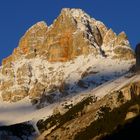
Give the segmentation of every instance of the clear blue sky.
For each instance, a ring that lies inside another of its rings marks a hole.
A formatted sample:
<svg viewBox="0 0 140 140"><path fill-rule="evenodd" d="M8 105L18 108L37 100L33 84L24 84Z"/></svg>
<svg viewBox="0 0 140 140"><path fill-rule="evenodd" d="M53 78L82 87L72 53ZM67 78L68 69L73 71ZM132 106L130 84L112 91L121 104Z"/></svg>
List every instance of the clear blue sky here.
<svg viewBox="0 0 140 140"><path fill-rule="evenodd" d="M37 22L42 20L46 21L49 26L53 21L59 14L62 8L81 8L91 16L103 22L109 27L113 29L116 33L118 33L122 31L125 31L133 48L134 48L137 43L140 42L140 0L0 0L0 61L5 57L12 53L13 49L18 46L18 42L20 38L25 32L29 27Z"/></svg>

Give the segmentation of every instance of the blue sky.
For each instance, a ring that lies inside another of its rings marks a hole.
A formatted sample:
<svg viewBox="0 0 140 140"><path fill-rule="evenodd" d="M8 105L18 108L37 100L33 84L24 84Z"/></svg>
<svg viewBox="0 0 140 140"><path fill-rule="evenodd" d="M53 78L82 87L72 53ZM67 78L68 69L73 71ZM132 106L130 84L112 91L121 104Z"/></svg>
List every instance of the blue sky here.
<svg viewBox="0 0 140 140"><path fill-rule="evenodd" d="M11 54L14 48L17 47L19 40L25 32L29 27L37 22L42 20L46 21L49 26L53 21L59 14L62 8L81 8L91 16L105 23L108 27L113 29L116 33L118 33L122 31L125 31L133 48L134 48L137 43L140 42L140 13L139 9L140 5L140 0L0 0L0 60L1 62L2 58L6 57Z"/></svg>

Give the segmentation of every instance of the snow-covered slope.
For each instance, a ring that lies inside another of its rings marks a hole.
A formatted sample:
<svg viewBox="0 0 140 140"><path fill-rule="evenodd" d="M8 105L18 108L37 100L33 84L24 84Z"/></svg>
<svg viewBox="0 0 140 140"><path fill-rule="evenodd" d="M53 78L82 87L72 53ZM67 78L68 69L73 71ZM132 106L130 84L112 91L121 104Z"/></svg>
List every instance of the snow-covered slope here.
<svg viewBox="0 0 140 140"><path fill-rule="evenodd" d="M63 95L59 91L55 91L49 94L48 97L53 94L53 103L57 102L62 98L69 95L70 97L78 95L82 96L82 93L86 93L92 91L94 87L99 86L99 88L103 87L98 85L100 85L111 80L111 81L126 73L128 68L132 66L133 61L131 61L126 64L126 61L122 61L109 59L105 59L99 58L93 61L90 57L93 57L91 56L85 58L82 58L82 56L75 60L75 63L70 62L72 61L66 63L62 65L62 63L52 64L44 64L44 62L39 63L40 59L36 59L35 63L32 63L32 70L34 73L34 77L39 78L44 73L42 72L46 72L50 78L51 80L55 79L56 85L60 85L60 80L59 78L65 79L65 83L70 84L70 89L66 90L69 94ZM29 115L31 120L38 115L33 115L36 109L37 111L38 109L30 103L30 101L29 97L27 97L23 100L19 101L15 103L8 103L1 100L1 111L3 112L0 116L1 123L6 125L7 124L15 123L17 122L28 121L23 119L22 118L28 114ZM39 103L40 107L47 106L45 105L51 106L51 102L49 102L46 98L46 100ZM81 76L84 71L91 74L89 74L81 79ZM15 82L15 85L10 89L8 90L17 90L18 87ZM49 70L50 66L54 68L52 73L49 73ZM15 66L15 68L23 64L21 63L23 62L24 64L24 60ZM39 70L39 69L44 66L47 66L47 68L42 70L44 71ZM76 82L80 80L82 80L81 85ZM64 73L59 77L60 72ZM82 99L78 97L79 102ZM79 61L83 59L84 61L85 62ZM47 111L48 116L50 111ZM100 94L98 91L96 95ZM8 114L12 114L10 116L10 118ZM15 119L15 116L17 116L17 119ZM105 87L104 89L104 90L108 87ZM51 113L54 110L52 109ZM29 61L30 65L31 61ZM41 115L39 112L39 116ZM27 61L26 64L28 65ZM123 82L124 80L120 81ZM120 84L119 82L118 85Z"/></svg>
<svg viewBox="0 0 140 140"><path fill-rule="evenodd" d="M14 70L15 76L14 81L16 82L4 91L8 93L7 94L11 94L8 92L22 91L23 86L26 89L31 90L35 87L36 83L41 83L40 85L44 87L39 87L37 88L43 88L47 87L44 93L35 93L37 91L30 92L29 94L31 99L37 98L40 94L44 94L48 95L56 93L58 97L59 96L64 96L63 92L67 92L69 94L79 92L80 88L82 90L91 89L107 81L122 75L123 74L127 72L134 63L134 60L127 61L123 60L114 60L110 58L96 57L95 58L93 53L85 57L84 56L80 56L74 60L72 60L68 62L63 62L51 63L38 57L34 59L28 59L30 60L24 59L20 60L17 62L13 63ZM11 81L11 76L0 76L1 81ZM20 85L19 84L20 80L24 80L20 82L22 82L22 86ZM13 94L13 98L10 100L16 100ZM53 88L57 88L53 90L55 91L49 91ZM19 79L19 74L23 77L20 77L22 79ZM19 96L22 96L22 93L19 93ZM0 91L1 95L3 91ZM40 89L41 91L39 92L44 92ZM5 97L6 99L8 95Z"/></svg>
<svg viewBox="0 0 140 140"><path fill-rule="evenodd" d="M79 94L75 95L70 95L67 97L63 97L62 99L55 103L48 105L48 106L38 110L30 103L28 98L26 98L23 100L16 103L11 103L1 102L0 107L1 105L1 109L0 109L2 113L0 116L1 123L0 125L10 125L23 122L32 121L38 120L44 117L47 118L47 116L48 116L52 115L55 108L57 108L61 111L59 112L67 111L67 109L65 110L64 104L66 105L70 105L70 104L74 105L81 101L84 98L90 96L96 96L98 100L97 101L102 98L107 94L120 89L125 86L131 82L131 83L139 81L140 77L140 75L133 75L131 77L131 73L114 80L112 80L90 91L81 91ZM15 117L16 115L16 119ZM128 78L129 77L131 78Z"/></svg>
<svg viewBox="0 0 140 140"><path fill-rule="evenodd" d="M96 103L107 95L120 90L131 83L139 82L140 76L139 74L136 74L130 73L115 80L112 80L90 91L82 92L76 95L70 95L66 97L63 97L62 99L55 103L48 105L48 106L38 110L30 104L29 105L29 100L30 99L26 98L23 100L16 103L5 103L1 102L1 109L2 113L0 117L1 123L0 125L10 125L27 122L30 122L35 129L37 134L39 132L37 127L36 124L39 120L43 119L45 120L57 112L55 111L62 113L60 114L65 114L68 110L83 100L89 97L93 97L93 101L96 97ZM45 132L44 135L46 134Z"/></svg>

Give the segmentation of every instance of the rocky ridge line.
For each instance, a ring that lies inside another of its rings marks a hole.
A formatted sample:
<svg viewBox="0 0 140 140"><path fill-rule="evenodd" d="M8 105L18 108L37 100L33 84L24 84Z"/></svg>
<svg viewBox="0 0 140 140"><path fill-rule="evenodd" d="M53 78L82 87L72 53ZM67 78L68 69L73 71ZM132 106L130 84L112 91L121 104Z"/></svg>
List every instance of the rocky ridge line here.
<svg viewBox="0 0 140 140"><path fill-rule="evenodd" d="M101 58L100 61L104 59L108 59L115 62L120 60L124 60L128 64L134 58L134 54L130 46L129 42L125 33L123 32L117 36L112 30L107 28L103 23L92 18L80 9L63 9L58 17L51 26L48 27L45 22L39 22L31 27L20 40L18 47L14 50L12 55L2 61L2 65L0 68L0 92L4 101L10 101L15 102L20 100L28 96L32 99L40 98L42 95L55 92L65 93L59 96L63 96L68 93L64 89L72 89L68 85L70 84L74 86L82 77L83 73L86 73L87 69L91 69L96 66L93 64L96 62L97 58ZM85 84L80 82L80 85L88 87ZM81 64L79 66L79 59L82 58ZM72 64L76 64L72 66L77 68L71 69ZM131 65L131 64L126 68L126 72ZM65 68L69 65L69 70ZM51 99L55 97L53 93ZM94 73L92 69L90 73ZM86 62L88 64L85 66ZM95 62L92 62L93 59ZM79 72L77 75L77 71Z"/></svg>

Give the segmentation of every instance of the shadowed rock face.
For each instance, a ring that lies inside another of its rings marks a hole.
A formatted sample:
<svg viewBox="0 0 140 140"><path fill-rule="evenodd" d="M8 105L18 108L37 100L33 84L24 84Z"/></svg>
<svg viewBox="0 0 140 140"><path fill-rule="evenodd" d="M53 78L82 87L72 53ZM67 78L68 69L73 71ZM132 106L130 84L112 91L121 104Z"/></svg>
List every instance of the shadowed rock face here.
<svg viewBox="0 0 140 140"><path fill-rule="evenodd" d="M139 71L140 69L140 45L139 43L136 47L135 51L136 55L136 70Z"/></svg>
<svg viewBox="0 0 140 140"><path fill-rule="evenodd" d="M0 139L3 140L17 140L15 139L20 140L24 140L29 138L33 140L33 138L34 140L33 135L35 131L32 125L31 125L27 123L20 123L22 124L17 124L9 126L0 126Z"/></svg>
<svg viewBox="0 0 140 140"><path fill-rule="evenodd" d="M140 116L136 117L135 119L133 119L128 123L123 126L119 126L116 131L115 131L110 135L109 135L101 139L104 140L128 140L139 139L140 122Z"/></svg>

